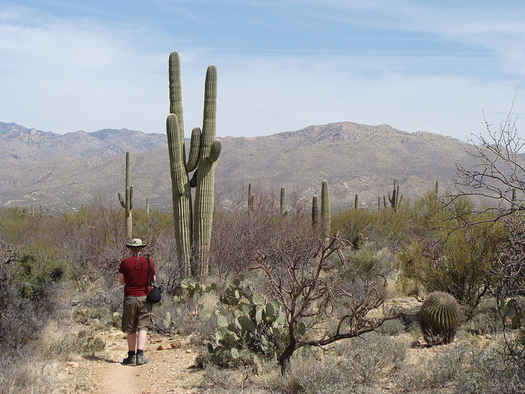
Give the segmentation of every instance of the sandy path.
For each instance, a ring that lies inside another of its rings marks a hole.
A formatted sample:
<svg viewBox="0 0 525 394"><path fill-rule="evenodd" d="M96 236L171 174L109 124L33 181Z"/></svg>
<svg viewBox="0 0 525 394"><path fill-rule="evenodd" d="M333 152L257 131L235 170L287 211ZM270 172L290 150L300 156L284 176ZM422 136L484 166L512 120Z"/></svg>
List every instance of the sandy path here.
<svg viewBox="0 0 525 394"><path fill-rule="evenodd" d="M197 354L191 349L183 338L163 337L152 335L147 346L145 355L149 359L150 363L138 366L121 364L122 359L126 356L126 347L124 335L120 332L100 333L106 344L104 351L96 353L95 357L78 360L76 368L68 368L72 379L65 392L75 392L112 394L127 393L131 394L160 393L200 393L204 391L202 384L204 376L204 371L193 368Z"/></svg>

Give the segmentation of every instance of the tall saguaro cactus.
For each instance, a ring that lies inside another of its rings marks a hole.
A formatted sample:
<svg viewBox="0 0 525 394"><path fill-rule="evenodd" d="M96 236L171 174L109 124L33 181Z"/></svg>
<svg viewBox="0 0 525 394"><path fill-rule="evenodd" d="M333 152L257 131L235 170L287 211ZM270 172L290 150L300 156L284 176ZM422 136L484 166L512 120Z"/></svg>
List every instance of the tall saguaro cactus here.
<svg viewBox="0 0 525 394"><path fill-rule="evenodd" d="M131 184L130 156L129 152L126 152L126 158L125 187L125 194L124 199L120 193L118 193L118 197L121 205L125 210L125 231L127 240L132 238L132 207L133 187Z"/></svg>
<svg viewBox="0 0 525 394"><path fill-rule="evenodd" d="M321 200L321 221L324 235L328 235L331 230L331 211L330 198L327 179L322 181Z"/></svg>
<svg viewBox="0 0 525 394"><path fill-rule="evenodd" d="M189 156L186 163L184 139L180 59L177 52L171 52L169 59L170 114L167 119L167 134L172 186L173 211L178 251L183 263L183 276L189 276L193 274L206 275L209 270L209 256L214 204L214 170L221 151L221 143L216 138L217 71L214 65L209 66L206 74L202 131L197 127L193 129L190 142ZM194 206L192 206L191 187L196 187ZM192 261L198 263L198 270L192 270ZM191 179L189 175L196 170Z"/></svg>

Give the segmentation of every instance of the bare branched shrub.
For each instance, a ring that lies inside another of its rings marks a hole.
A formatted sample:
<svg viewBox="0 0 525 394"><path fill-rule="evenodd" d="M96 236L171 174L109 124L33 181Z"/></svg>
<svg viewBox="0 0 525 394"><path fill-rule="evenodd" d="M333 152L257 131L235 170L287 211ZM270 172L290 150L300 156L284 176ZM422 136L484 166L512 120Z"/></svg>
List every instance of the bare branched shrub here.
<svg viewBox="0 0 525 394"><path fill-rule="evenodd" d="M499 130L493 130L491 125L485 119L486 136L480 135L476 136L472 144L474 150L471 154L478 164L473 169L457 164L457 173L456 184L460 192L457 196L471 196L480 197L485 200L493 202L490 209L494 210L498 217L503 217L518 209L523 209L522 205L525 189L525 160L520 154L525 142L519 137L515 119L512 118L512 107L506 118L499 126Z"/></svg>
<svg viewBox="0 0 525 394"><path fill-rule="evenodd" d="M253 202L249 209L243 206L232 208L226 211L219 211L215 213L212 243L211 248L212 267L216 270L216 274L223 280L245 271L249 266L252 260L254 251L262 248L277 239L283 231L293 230L294 226L299 226L299 231L302 231L305 222L303 217L294 215L285 217L276 216L274 196L270 193L264 193L259 189L255 188L253 195Z"/></svg>
<svg viewBox="0 0 525 394"><path fill-rule="evenodd" d="M345 257L343 252L350 247L350 242L332 235L320 240L308 233L301 236L297 233L275 239L264 251L258 251L257 261L253 268L261 270L266 274L273 298L280 304L286 317L287 339L282 352L279 356L279 362L283 375L288 371L291 356L298 349L305 346L324 346L343 339L356 337L368 332L376 330L385 321L397 317L392 310L377 318L367 316L370 311L383 305L382 281L377 278L364 278L357 276L348 281L344 280ZM336 323L327 328L326 323L331 319Z"/></svg>

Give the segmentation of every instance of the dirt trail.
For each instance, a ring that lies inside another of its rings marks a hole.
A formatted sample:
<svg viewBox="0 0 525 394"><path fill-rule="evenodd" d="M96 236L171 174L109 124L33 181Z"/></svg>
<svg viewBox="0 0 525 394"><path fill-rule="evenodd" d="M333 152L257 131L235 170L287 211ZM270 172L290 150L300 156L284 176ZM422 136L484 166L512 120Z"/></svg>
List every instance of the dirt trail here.
<svg viewBox="0 0 525 394"><path fill-rule="evenodd" d="M110 394L128 393L132 394L157 393L200 393L205 390L202 386L204 371L194 368L196 354L188 345L188 341L182 338L154 335L149 335L149 339L145 354L151 363L139 366L133 365L125 365L121 363L127 352L125 337L121 332L113 331L97 334L97 338L101 339L105 344L104 350L95 353L94 357L80 359L73 363L69 363L67 369L70 376L68 387L63 387L63 392L105 393Z"/></svg>

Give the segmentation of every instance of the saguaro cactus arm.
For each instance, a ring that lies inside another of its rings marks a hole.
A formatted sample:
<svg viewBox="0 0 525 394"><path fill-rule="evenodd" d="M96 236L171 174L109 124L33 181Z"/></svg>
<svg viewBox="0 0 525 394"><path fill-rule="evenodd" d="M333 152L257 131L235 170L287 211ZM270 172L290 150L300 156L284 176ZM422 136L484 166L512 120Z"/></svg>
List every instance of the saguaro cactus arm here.
<svg viewBox="0 0 525 394"><path fill-rule="evenodd" d="M201 128L195 127L192 131L190 142L190 148L188 160L186 164L186 172L189 173L193 171L197 168L198 162L200 156L201 140Z"/></svg>
<svg viewBox="0 0 525 394"><path fill-rule="evenodd" d="M179 196L183 195L185 191L185 186L188 181L188 176L185 169L184 158L184 149L183 138L181 138L181 134L177 117L175 114L170 114L167 118L166 128L167 130L168 149L170 161L170 169L172 180L173 191Z"/></svg>

